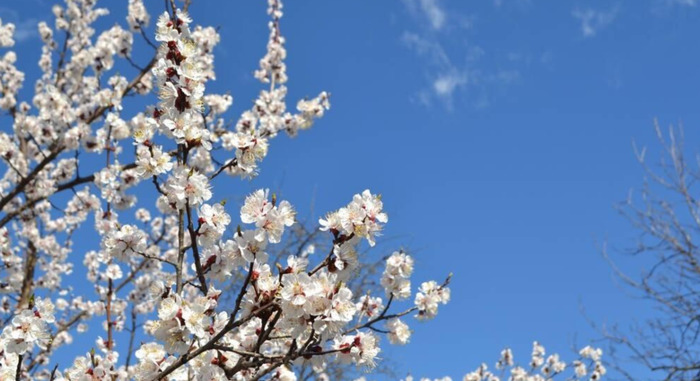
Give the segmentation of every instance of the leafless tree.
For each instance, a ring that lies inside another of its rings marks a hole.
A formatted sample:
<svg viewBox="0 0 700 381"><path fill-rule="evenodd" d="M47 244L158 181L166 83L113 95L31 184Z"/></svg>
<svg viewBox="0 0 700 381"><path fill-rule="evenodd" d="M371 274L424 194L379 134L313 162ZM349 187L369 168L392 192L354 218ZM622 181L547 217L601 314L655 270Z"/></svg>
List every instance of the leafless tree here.
<svg viewBox="0 0 700 381"><path fill-rule="evenodd" d="M661 160L650 165L647 159L647 150L635 148L635 154L645 173L645 179L640 191L630 193L628 199L618 206L620 213L627 219L638 234L636 242L624 250L603 250L604 255L623 284L633 291L633 295L647 300L655 311L652 316L626 326L598 326L609 345L609 364L625 378L638 380L629 369L630 363L649 369L651 379L700 381L700 211L700 156L686 156L682 128L670 128L666 133L655 122L655 130L662 149ZM635 259L623 268L619 264L624 255Z"/></svg>

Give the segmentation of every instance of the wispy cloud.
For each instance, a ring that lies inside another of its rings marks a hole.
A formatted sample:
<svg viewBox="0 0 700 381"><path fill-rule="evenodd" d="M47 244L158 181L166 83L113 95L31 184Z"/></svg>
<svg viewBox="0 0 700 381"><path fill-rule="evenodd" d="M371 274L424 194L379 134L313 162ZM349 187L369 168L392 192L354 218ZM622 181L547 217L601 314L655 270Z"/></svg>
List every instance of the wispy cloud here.
<svg viewBox="0 0 700 381"><path fill-rule="evenodd" d="M466 68L459 68L454 64L438 39L433 36L422 36L416 33L405 31L402 37L402 42L424 60L426 67L426 75L430 84L429 89L424 89L419 92L418 99L423 105L430 106L432 102L436 98L449 109L452 109L453 103L453 97L456 90L467 86L469 77L468 73Z"/></svg>
<svg viewBox="0 0 700 381"><path fill-rule="evenodd" d="M437 0L420 0L421 7L430 22L433 29L439 30L444 26L446 17L444 10L440 7Z"/></svg>
<svg viewBox="0 0 700 381"><path fill-rule="evenodd" d="M38 28L37 30L38 19L34 18L21 18L18 12L10 8L0 7L0 17L3 23L11 23L15 24L14 39L16 43L20 43L38 37Z"/></svg>
<svg viewBox="0 0 700 381"><path fill-rule="evenodd" d="M591 8L582 9L578 8L573 10L572 15L579 20L581 25L581 34L586 38L595 36L598 32L611 24L616 18L619 10L619 6L616 6L608 10L595 10ZM695 1L693 0L684 0L687 1Z"/></svg>
<svg viewBox="0 0 700 381"><path fill-rule="evenodd" d="M419 16L422 20L426 21L433 30L440 30L445 26L447 19L447 14L440 4L438 0L404 0L404 3L412 14L415 16Z"/></svg>
<svg viewBox="0 0 700 381"><path fill-rule="evenodd" d="M440 43L436 39L432 38L424 37L416 33L405 31L402 36L402 42L407 46L415 51L419 55L425 57L431 61L431 64L448 67L451 66L450 59Z"/></svg>
<svg viewBox="0 0 700 381"><path fill-rule="evenodd" d="M698 1L696 0L667 0L667 3L671 5L689 6L693 7L697 5Z"/></svg>
<svg viewBox="0 0 700 381"><path fill-rule="evenodd" d="M493 88L511 84L520 78L518 70L484 69L483 59L486 54L485 50L467 38L468 30L472 29L474 17L443 8L438 0L403 0L417 27L403 32L401 42L419 57L424 67L424 74L427 83L417 93L415 100L427 106L439 104L451 111L457 100L469 102L473 107L482 108L489 104L489 94Z"/></svg>
<svg viewBox="0 0 700 381"><path fill-rule="evenodd" d="M450 99L452 98L452 95L456 88L466 85L468 80L466 73L454 72L450 73L443 73L433 81L433 88L436 94L442 97Z"/></svg>
<svg viewBox="0 0 700 381"><path fill-rule="evenodd" d="M689 13L687 12L695 11L700 4L700 0L653 0L652 2L651 13L655 16L662 18L676 17L676 15Z"/></svg>
<svg viewBox="0 0 700 381"><path fill-rule="evenodd" d="M16 27L14 37L15 41L19 43L35 38L38 38L38 29L37 25L39 20L32 18L25 20L21 21L15 24Z"/></svg>

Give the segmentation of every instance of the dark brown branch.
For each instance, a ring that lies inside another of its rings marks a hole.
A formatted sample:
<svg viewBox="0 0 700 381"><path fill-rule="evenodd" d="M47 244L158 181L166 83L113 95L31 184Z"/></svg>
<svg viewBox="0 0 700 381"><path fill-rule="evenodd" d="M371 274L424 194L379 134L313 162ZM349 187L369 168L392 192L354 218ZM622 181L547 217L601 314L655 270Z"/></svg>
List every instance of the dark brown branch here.
<svg viewBox="0 0 700 381"><path fill-rule="evenodd" d="M35 270L38 255L37 250L32 241L28 240L25 260L24 265L24 276L22 282L22 286L19 299L17 305L17 310L29 308L29 303L33 290L33 286Z"/></svg>
<svg viewBox="0 0 700 381"><path fill-rule="evenodd" d="M16 381L20 381L21 379L21 368L23 360L23 355L21 354L19 355L18 356L18 361L16 369L15 379Z"/></svg>
<svg viewBox="0 0 700 381"><path fill-rule="evenodd" d="M202 268L200 256L197 243L197 232L195 232L192 219L191 207L188 202L186 206L187 222L188 222L187 227L189 233L194 260L195 268L200 285L200 288L204 295L207 295L208 291L207 283Z"/></svg>

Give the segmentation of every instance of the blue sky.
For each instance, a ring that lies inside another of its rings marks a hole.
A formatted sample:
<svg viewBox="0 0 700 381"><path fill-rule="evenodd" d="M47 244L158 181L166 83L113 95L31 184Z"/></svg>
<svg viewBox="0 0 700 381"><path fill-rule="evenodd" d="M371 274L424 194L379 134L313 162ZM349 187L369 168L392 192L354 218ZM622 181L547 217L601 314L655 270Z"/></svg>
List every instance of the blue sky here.
<svg viewBox="0 0 700 381"><path fill-rule="evenodd" d="M620 287L599 252L603 243L622 248L631 245L636 234L612 206L642 184L643 174L634 157L631 141L650 148L650 158L659 157L652 124L655 117L662 126L683 123L690 150L698 137L700 73L700 10L695 0L566 1L509 0L477 1L420 0L334 2L318 0L287 2L281 30L287 39L290 100L327 90L332 93L332 107L325 118L295 139L276 138L256 180L228 182L219 197L236 198L262 186L277 189L305 215L318 215L345 205L354 194L367 188L382 194L390 219L385 234L388 246L407 247L417 260L414 284L454 272L452 302L443 308L435 321L425 324L415 323L411 346L384 348L399 375L460 377L483 362L493 364L503 346L513 347L516 357L525 362L534 339L570 358L572 346L598 337L581 314L581 305L596 323L624 323L652 314L649 305L634 299ZM251 75L264 51L267 35L264 3L193 0L191 11L196 23L219 26L222 41L216 52L217 80L207 86L211 92L231 92L235 99L231 119L248 107L260 88ZM47 1L4 2L0 7L1 19L17 23L20 36L16 50L30 80L36 77L39 42L32 25L51 16ZM125 24L121 4L101 25ZM162 1L149 2L151 13L161 12ZM24 95L28 95L32 82L26 82ZM633 367L639 378L649 375Z"/></svg>

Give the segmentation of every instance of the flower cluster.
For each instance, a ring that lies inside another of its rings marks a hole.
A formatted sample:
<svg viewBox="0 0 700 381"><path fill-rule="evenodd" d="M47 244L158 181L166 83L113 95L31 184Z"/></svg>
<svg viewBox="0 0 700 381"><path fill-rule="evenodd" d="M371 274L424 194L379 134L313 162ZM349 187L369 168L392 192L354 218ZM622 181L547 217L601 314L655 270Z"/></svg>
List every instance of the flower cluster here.
<svg viewBox="0 0 700 381"><path fill-rule="evenodd" d="M277 135L280 131L284 131L293 136L301 129L309 129L316 118L321 118L330 107L329 94L322 91L318 96L309 100L303 99L297 102L297 113L293 114L287 111L285 98L288 90L284 85L287 81L286 66L285 62L286 52L284 45L285 40L280 31L280 20L283 15L281 0L269 0L268 13L272 18L269 24L270 31L266 55L260 60L260 69L255 72L255 77L265 84L270 84L270 89L261 91L252 108L242 114L236 125L236 132L228 131L223 133L221 137L224 148L228 150L236 149L235 159L231 159L226 165L227 172L233 175L254 176L257 172L258 163L266 156L268 151L268 139Z"/></svg>
<svg viewBox="0 0 700 381"><path fill-rule="evenodd" d="M127 261L132 257L146 251L146 234L137 227L133 225L125 225L117 229L109 231L102 243L103 248L109 256L122 261Z"/></svg>
<svg viewBox="0 0 700 381"><path fill-rule="evenodd" d="M347 363L354 363L360 365L374 366L376 357L380 351L378 344L378 338L371 333L360 332L354 335L348 335L335 340L333 347L338 351L340 360Z"/></svg>
<svg viewBox="0 0 700 381"><path fill-rule="evenodd" d="M24 74L15 67L15 63L17 59L16 53L9 51L0 58L0 73L3 73L0 77L0 107L4 110L9 110L16 106L17 104L16 96L22 86L24 79ZM3 43L2 28L0 28L0 47Z"/></svg>
<svg viewBox="0 0 700 381"><path fill-rule="evenodd" d="M65 370L64 374L65 378L59 378L59 380L73 381L74 380L80 381L124 379L128 377L127 372L116 367L119 357L117 352L111 352L103 356L94 352L90 352L82 356L75 358L72 366Z"/></svg>
<svg viewBox="0 0 700 381"><path fill-rule="evenodd" d="M438 306L440 304L446 304L450 299L450 289L433 281L429 281L421 284L419 291L415 297L415 304L418 310L417 316L419 319L426 320L434 318L437 314Z"/></svg>
<svg viewBox="0 0 700 381"><path fill-rule="evenodd" d="M13 35L15 30L15 25L11 23L7 23L3 25L0 19L0 47L13 47L14 43Z"/></svg>
<svg viewBox="0 0 700 381"><path fill-rule="evenodd" d="M545 358L546 350L539 342L534 342L530 364L525 367L515 365L512 351L508 348L502 350L500 358L495 366L499 374L490 371L487 365L483 362L476 370L465 375L462 381L496 381L507 380L501 377L508 372L508 381L547 381L552 380L559 376L566 380L577 381L589 380L594 381L600 380L602 376L606 374L606 370L601 361L602 355L602 349L587 346L579 351L580 358L568 364L560 360L560 355L555 353ZM420 381L453 381L449 376L438 379L421 378ZM573 368L573 372L565 377L566 370ZM413 381L414 377L408 376L403 381Z"/></svg>
<svg viewBox="0 0 700 381"><path fill-rule="evenodd" d="M392 344L404 345L408 343L411 335L411 331L408 325L402 321L398 318L393 318L388 320L386 326L388 333L387 335L389 340Z"/></svg>
<svg viewBox="0 0 700 381"><path fill-rule="evenodd" d="M36 345L44 350L49 343L51 338L48 324L55 323L54 312L54 305L50 300L37 298L31 307L18 311L9 324L5 326L0 335L0 351L0 357L5 351L7 354L22 355L33 350Z"/></svg>
<svg viewBox="0 0 700 381"><path fill-rule="evenodd" d="M386 266L381 279L381 285L385 288L386 294L398 299L407 299L411 294L411 288L410 277L413 271L414 259L402 251L398 252L394 252L386 261Z"/></svg>
<svg viewBox="0 0 700 381"><path fill-rule="evenodd" d="M289 202L285 201L281 201L278 206L275 195L272 196L272 200L269 199L269 189L261 189L248 196L245 201L244 205L241 209L241 221L244 223L253 223L256 227L256 238L260 241L268 239L270 243L279 243L285 227L293 226L295 220L295 212Z"/></svg>
<svg viewBox="0 0 700 381"><path fill-rule="evenodd" d="M367 239L370 245L375 245L375 236L381 232L382 225L388 221L388 217L386 213L382 212L383 204L380 196L371 194L370 190L366 190L361 194L355 195L351 203L335 212L330 213L324 218L319 220L323 230L328 230L337 235L350 236L355 236Z"/></svg>
<svg viewBox="0 0 700 381"><path fill-rule="evenodd" d="M198 296L190 302L161 285L153 288L158 294L162 290L163 294L155 296L161 299L158 308L158 320L147 326L147 330L157 339L165 344L166 352L181 354L189 349L188 340L192 337L201 339L210 338L214 331L218 331L215 327L220 327L229 319L225 311L215 315L215 310L220 293L217 289L211 288L207 295Z"/></svg>
<svg viewBox="0 0 700 381"><path fill-rule="evenodd" d="M197 231L197 238L199 244L205 247L211 246L216 243L220 239L231 221L230 215L226 213L223 205L219 203L214 205L204 204L200 207L199 214L199 227Z"/></svg>
<svg viewBox="0 0 700 381"><path fill-rule="evenodd" d="M279 21L283 14L282 11L283 6L280 0L269 0L268 13L273 19L269 22L270 33L266 55L260 61L260 69L255 72L254 77L265 83L275 82L280 84L287 83L286 65L284 62L287 53L284 47L285 39L280 33L279 26Z"/></svg>
<svg viewBox="0 0 700 381"><path fill-rule="evenodd" d="M178 11L173 18L164 12L159 18L157 24L156 40L162 42L159 48L159 58L154 66L153 71L159 91L160 103L153 116L161 130L180 144L186 144L191 147L200 145L210 149L210 142L209 131L202 126L202 117L198 114L202 111L204 91L204 77L200 69L192 60L199 53L198 48L192 38L189 27L191 20L186 13Z"/></svg>
<svg viewBox="0 0 700 381"><path fill-rule="evenodd" d="M602 363L602 357L603 353L601 348L594 348L590 346L586 346L578 352L582 359L572 362L575 370L576 376L580 378L589 375L590 370L590 380L599 380L607 371L605 367Z"/></svg>
<svg viewBox="0 0 700 381"><path fill-rule="evenodd" d="M222 232L231 220L221 204L212 205L204 204L200 210L199 226L196 230L202 249L203 262L202 271L215 280L223 280L237 272L246 274L241 291L239 309L218 312L220 291L211 286L206 294L185 298L160 282L151 287L150 294L158 306L158 319L147 322L146 329L159 341L144 343L137 353L139 361L135 378L144 380L177 365L173 356L200 348L205 359L188 364L200 374L223 376L232 371L230 366L245 360L250 353L260 353L270 358L294 354L296 364L310 363L321 372L330 358L336 358L340 363L368 367L375 366L380 349L380 339L368 329L385 322L388 340L394 344L407 344L411 334L409 326L398 318L418 310L416 306L397 314L388 314L381 298L365 295L357 298L343 281L350 275L338 268L335 258L338 248L352 241L355 246L360 237L345 240L339 233L332 234L335 244L328 257L310 270L308 257L289 255L285 265L270 266L265 248L268 243L274 243L282 237L284 227L294 223L292 206L286 201L278 202L275 196L270 197L268 190L258 190L247 197L240 210L241 222L255 224L254 230L236 230L232 239L222 240ZM387 265L395 276L409 276L412 270L412 260L402 253L403 263L394 257ZM291 377L287 368L276 371L279 377ZM176 372L183 375L187 368L181 367ZM369 193L365 197L371 200L378 199ZM443 284L442 293L449 292ZM354 199L359 200L364 196L357 195Z"/></svg>
<svg viewBox="0 0 700 381"><path fill-rule="evenodd" d="M150 21L150 16L147 11L143 3L143 0L129 0L128 7L127 21L131 30L136 31L148 26Z"/></svg>
<svg viewBox="0 0 700 381"><path fill-rule="evenodd" d="M211 187L208 178L203 174L195 170L188 170L186 166L181 166L176 168L168 179L165 185L166 193L163 197L167 199L169 205L176 207L178 210L182 209L186 206L195 206L211 199L212 195Z"/></svg>
<svg viewBox="0 0 700 381"><path fill-rule="evenodd" d="M356 308L360 315L360 318L365 317L369 318L369 319L377 317L380 314L384 307L381 297L373 297L369 295L362 295L359 299L356 305Z"/></svg>

